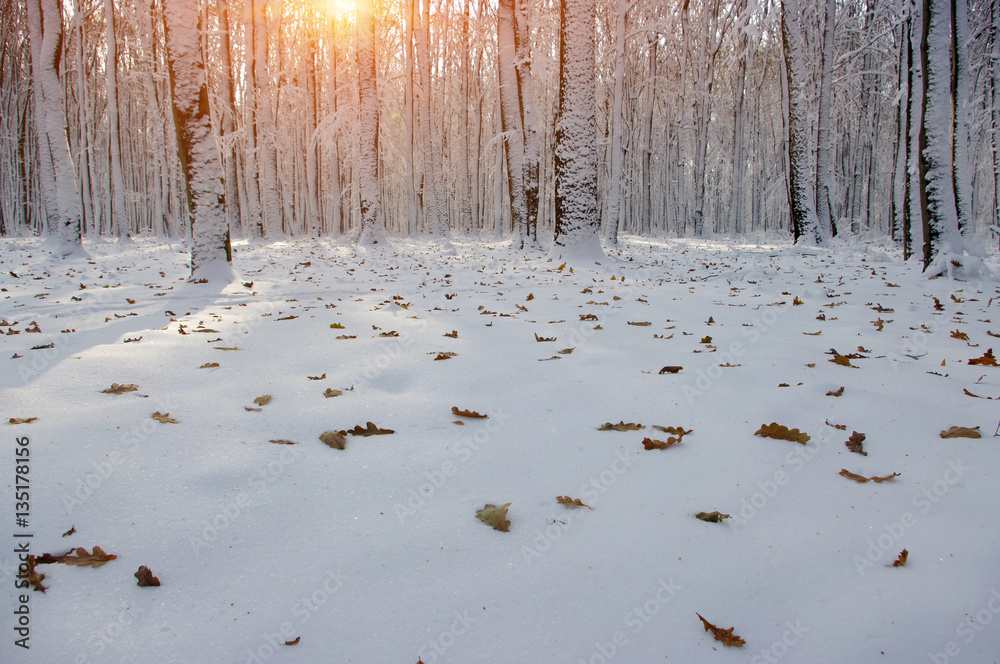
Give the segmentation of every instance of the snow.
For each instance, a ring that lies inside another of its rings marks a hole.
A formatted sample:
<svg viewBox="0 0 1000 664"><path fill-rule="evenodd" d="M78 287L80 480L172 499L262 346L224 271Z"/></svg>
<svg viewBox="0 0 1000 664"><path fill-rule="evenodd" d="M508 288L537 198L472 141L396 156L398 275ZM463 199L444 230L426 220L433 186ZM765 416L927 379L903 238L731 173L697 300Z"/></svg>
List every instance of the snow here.
<svg viewBox="0 0 1000 664"><path fill-rule="evenodd" d="M966 364L995 345L997 282L927 279L893 247L837 244L828 248L625 237L600 265L564 266L543 252L452 240L453 255L441 256L437 243L401 243L365 250L328 241L234 242L236 282L189 283L187 252L141 237L132 245L84 242L91 259L55 265L32 239L1 240L0 319L16 332L0 339L0 418L8 464L0 501L13 512L16 439L30 438L30 548L35 555L97 545L118 558L98 568L40 565L48 592L17 590L12 515L4 525L0 564L4 604L0 658L6 662L466 662L993 662L1000 649L997 509L998 408L984 397L1000 397L1000 368ZM344 451L325 446L318 435L370 422L395 434L349 438ZM30 652L14 647L14 606L25 591L30 596ZM497 532L474 517L484 505L510 503L510 532ZM642 438L667 438L651 425L692 428L681 443L663 451L644 451ZM753 435L770 421L807 432L809 445ZM695 613L747 640L743 649L725 647L704 630ZM842 468L867 476L901 473L890 482L858 484L838 475ZM981 427L982 439L939 437L950 426ZM132 573L147 565L163 586L138 588ZM867 456L850 453L844 443L853 430L864 433ZM832 364L826 350L857 353L853 368ZM600 424L641 422L642 431L597 431ZM457 425L452 406L490 415ZM717 525L692 515L714 509L733 516ZM138 384L136 393L102 394L113 382ZM555 497L577 497L594 509L562 507ZM910 554L905 568L889 566L904 547ZM156 423L155 412L170 413L180 424ZM255 397L269 394L274 400L252 412ZM29 424L7 424L10 417L39 419Z"/></svg>

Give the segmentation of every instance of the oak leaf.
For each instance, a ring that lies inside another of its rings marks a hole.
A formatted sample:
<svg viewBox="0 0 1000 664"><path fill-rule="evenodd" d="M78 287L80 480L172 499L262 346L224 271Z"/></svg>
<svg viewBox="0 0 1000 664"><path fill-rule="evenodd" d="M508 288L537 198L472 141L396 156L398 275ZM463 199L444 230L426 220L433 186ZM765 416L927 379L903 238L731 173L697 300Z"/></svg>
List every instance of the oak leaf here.
<svg viewBox="0 0 1000 664"><path fill-rule="evenodd" d="M320 376L308 376L306 377L310 380L324 380L326 377L326 373L324 373Z"/></svg>
<svg viewBox="0 0 1000 664"><path fill-rule="evenodd" d="M361 436L384 435L396 433L395 431L390 429L382 429L378 427L370 421L366 423L366 428L362 428L359 424L347 432L352 435Z"/></svg>
<svg viewBox="0 0 1000 664"><path fill-rule="evenodd" d="M791 429L773 422L770 425L764 424L756 431L754 435L776 439L797 442L804 445L811 439L809 435L796 429Z"/></svg>
<svg viewBox="0 0 1000 664"><path fill-rule="evenodd" d="M940 438L956 438L960 437L971 438L980 438L982 437L978 426L973 428L952 426L946 431L940 431Z"/></svg>
<svg viewBox="0 0 1000 664"><path fill-rule="evenodd" d="M325 392L324 391L324 396L328 398L340 396L343 394L342 390L327 388Z"/></svg>
<svg viewBox="0 0 1000 664"><path fill-rule="evenodd" d="M346 446L346 439L344 435L336 431L327 431L320 435L319 439L327 445L335 449L344 450Z"/></svg>
<svg viewBox="0 0 1000 664"><path fill-rule="evenodd" d="M124 384L112 383L111 387L102 391L102 393L120 394L137 390L138 386L134 384Z"/></svg>
<svg viewBox="0 0 1000 664"><path fill-rule="evenodd" d="M702 620L706 632L710 631L713 633L715 640L720 641L726 646L741 647L746 643L744 639L733 633L735 628L731 627L727 629L722 629L713 625L699 614L695 614Z"/></svg>
<svg viewBox="0 0 1000 664"><path fill-rule="evenodd" d="M253 400L255 404L262 406L267 405L272 399L272 395L263 395L258 397Z"/></svg>
<svg viewBox="0 0 1000 664"><path fill-rule="evenodd" d="M443 336L451 338L458 338L458 334L457 330L453 330L453 331L449 333L445 333Z"/></svg>
<svg viewBox="0 0 1000 664"><path fill-rule="evenodd" d="M868 455L863 449L863 442L866 438L865 434L854 431L848 440L844 443L850 451L866 456Z"/></svg>
<svg viewBox="0 0 1000 664"><path fill-rule="evenodd" d="M584 504L579 498L574 499L569 496L557 496L557 502L562 505L569 507L586 507L589 509L593 509L588 505Z"/></svg>
<svg viewBox="0 0 1000 664"><path fill-rule="evenodd" d="M209 368L216 368L220 366L220 364L216 362L209 362L211 363L206 363L202 365L199 367L200 369Z"/></svg>
<svg viewBox="0 0 1000 664"><path fill-rule="evenodd" d="M152 416L152 418L162 423L181 423L170 416L169 413L161 413L157 410Z"/></svg>
<svg viewBox="0 0 1000 664"><path fill-rule="evenodd" d="M64 554L57 556L53 556L50 554L44 554L36 560L36 564L61 563L73 566L89 566L94 568L99 567L109 561L117 558L117 555L109 554L103 551L100 547L95 545L92 552L88 552L84 547L79 547Z"/></svg>
<svg viewBox="0 0 1000 664"><path fill-rule="evenodd" d="M134 574L135 578L137 578L137 585L141 587L153 587L161 585L159 579L151 574L151 570L145 566L140 566Z"/></svg>
<svg viewBox="0 0 1000 664"><path fill-rule="evenodd" d="M664 366L658 373L661 375L665 373L675 374L680 372L683 367L681 366Z"/></svg>
<svg viewBox="0 0 1000 664"><path fill-rule="evenodd" d="M968 360L968 365L998 366L997 361L992 352L992 348L990 348L981 357Z"/></svg>
<svg viewBox="0 0 1000 664"><path fill-rule="evenodd" d="M476 518L497 530L503 532L508 532L511 522L506 519L508 508L511 504L510 502L498 507L492 504L486 504L482 510L477 511Z"/></svg>
<svg viewBox="0 0 1000 664"><path fill-rule="evenodd" d="M541 337L536 333L534 333L535 340L538 342L551 342L556 340L556 337Z"/></svg>
<svg viewBox="0 0 1000 664"><path fill-rule="evenodd" d="M446 360L451 358L457 356L457 353L453 352L441 352L443 353L438 353L434 359L436 361L442 360Z"/></svg>
<svg viewBox="0 0 1000 664"><path fill-rule="evenodd" d="M892 567L900 567L905 566L908 558L908 553L907 549L903 549L898 556L896 560L892 563Z"/></svg>
<svg viewBox="0 0 1000 664"><path fill-rule="evenodd" d="M828 361L841 366L845 366L855 368L859 368L855 365L851 364L849 357L842 355L838 353L834 352L834 357Z"/></svg>
<svg viewBox="0 0 1000 664"><path fill-rule="evenodd" d="M845 389L842 385L838 390L834 391L828 391L825 396L839 397L843 395Z"/></svg>
<svg viewBox="0 0 1000 664"><path fill-rule="evenodd" d="M272 439L268 441L275 444L289 445L293 445L297 443L294 442L289 440L283 439Z"/></svg>
<svg viewBox="0 0 1000 664"><path fill-rule="evenodd" d="M459 409L456 405L451 408L453 414L463 417L476 418L488 418L488 415L481 414L475 411Z"/></svg>
<svg viewBox="0 0 1000 664"><path fill-rule="evenodd" d="M608 431L613 430L623 432L643 429L645 426L637 423L624 423L624 421L620 421L617 425L610 422L607 422L599 427L599 431Z"/></svg>
<svg viewBox="0 0 1000 664"><path fill-rule="evenodd" d="M900 475L899 473L895 473L885 476L880 476L866 477L852 472L845 469L842 469L839 474L849 479L851 479L859 483L865 483L871 481L878 483L880 483L891 480Z"/></svg>
<svg viewBox="0 0 1000 664"><path fill-rule="evenodd" d="M956 339L960 340L969 341L968 334L957 329L950 333L950 337Z"/></svg>
<svg viewBox="0 0 1000 664"><path fill-rule="evenodd" d="M703 521L716 523L720 523L727 518L732 518L727 514L723 514L717 511L711 512L700 512L694 516Z"/></svg>
<svg viewBox="0 0 1000 664"><path fill-rule="evenodd" d="M667 442L662 441L645 437L642 442L643 445L646 450L659 450L666 449L680 442L681 438L669 438Z"/></svg>
<svg viewBox="0 0 1000 664"><path fill-rule="evenodd" d="M330 329L345 329L344 325L340 323L333 323L329 325Z"/></svg>
<svg viewBox="0 0 1000 664"><path fill-rule="evenodd" d="M339 340L353 339L357 338L357 335L339 335L335 338Z"/></svg>
<svg viewBox="0 0 1000 664"><path fill-rule="evenodd" d="M636 326L649 326L653 323L646 321L639 321L635 322L631 321L627 321L628 326L629 325Z"/></svg>
<svg viewBox="0 0 1000 664"><path fill-rule="evenodd" d="M39 418L35 417L21 418L15 418L13 417L8 420L12 424L25 424L30 423L37 420Z"/></svg>

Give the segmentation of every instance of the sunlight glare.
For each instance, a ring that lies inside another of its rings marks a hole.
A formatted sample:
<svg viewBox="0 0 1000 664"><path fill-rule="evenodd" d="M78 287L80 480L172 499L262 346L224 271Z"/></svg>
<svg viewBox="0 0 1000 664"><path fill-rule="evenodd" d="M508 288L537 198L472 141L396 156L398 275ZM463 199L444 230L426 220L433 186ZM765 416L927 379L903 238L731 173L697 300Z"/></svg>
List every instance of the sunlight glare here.
<svg viewBox="0 0 1000 664"><path fill-rule="evenodd" d="M355 6L354 0L325 0L325 5L327 13L332 17L339 18L346 18L354 12Z"/></svg>

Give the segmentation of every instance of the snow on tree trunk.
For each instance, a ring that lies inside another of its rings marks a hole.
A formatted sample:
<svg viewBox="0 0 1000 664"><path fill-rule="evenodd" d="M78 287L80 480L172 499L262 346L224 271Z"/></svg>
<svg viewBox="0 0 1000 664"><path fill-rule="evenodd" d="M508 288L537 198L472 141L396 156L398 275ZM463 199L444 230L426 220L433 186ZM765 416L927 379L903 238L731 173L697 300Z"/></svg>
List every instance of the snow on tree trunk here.
<svg viewBox="0 0 1000 664"><path fill-rule="evenodd" d="M924 240L923 255L925 272L929 270L939 254L952 255L962 253L962 244L959 229L952 169L952 93L951 24L950 6L948 0L924 0L923 41L921 60L924 73L923 90L924 105L920 133L920 187Z"/></svg>
<svg viewBox="0 0 1000 664"><path fill-rule="evenodd" d="M559 98L555 137L555 246L553 252L566 254L582 260L604 256L600 243L597 199L595 59L595 0L560 0Z"/></svg>
<svg viewBox="0 0 1000 664"><path fill-rule="evenodd" d="M994 223L1000 226L1000 2L993 1L992 6L992 19L991 23L992 43L992 57L993 61L992 74L992 127L994 179Z"/></svg>
<svg viewBox="0 0 1000 664"><path fill-rule="evenodd" d="M277 130L275 121L273 88L268 56L269 25L267 0L253 0L252 24L254 57L254 77L256 93L255 113L257 144L257 164L259 171L260 197L263 221L264 235L270 237L282 235L285 229L285 221L282 209L278 186L277 163Z"/></svg>
<svg viewBox="0 0 1000 664"><path fill-rule="evenodd" d="M813 197L815 189L811 185L808 128L808 109L805 89L806 75L801 32L799 22L800 13L798 0L785 0L782 6L781 20L788 89L788 162L790 213L793 235L795 243L818 244L821 239L818 234L818 224Z"/></svg>
<svg viewBox="0 0 1000 664"><path fill-rule="evenodd" d="M825 242L836 233L836 227L833 217L831 187L834 180L833 161L833 149L831 131L833 95L832 90L833 68L835 56L836 0L825 0L825 22L824 26L818 125L816 207L818 222L817 232L820 239Z"/></svg>
<svg viewBox="0 0 1000 664"><path fill-rule="evenodd" d="M499 99L500 103L501 129L504 139L498 148L504 150L506 162L508 201L515 244L519 248L523 248L526 235L527 213L524 188L524 149L518 86L514 60L516 54L514 16L514 0L499 0L497 14Z"/></svg>
<svg viewBox="0 0 1000 664"><path fill-rule="evenodd" d="M922 66L915 56L922 51L922 5L916 4L916 0L910 0L908 21L909 37L906 44L910 66L908 71L909 107L907 158L908 191L906 216L907 221L904 227L904 257L908 259L918 253L922 256L924 237L922 218L922 203L920 169L920 141L923 113L923 77Z"/></svg>
<svg viewBox="0 0 1000 664"><path fill-rule="evenodd" d="M191 221L191 260L192 276L223 280L232 280L230 237L225 207L222 164L216 138L212 129L201 39L201 15L197 4L186 0L164 0L167 54L173 104L174 121L177 128L179 157L186 184L186 200Z"/></svg>
<svg viewBox="0 0 1000 664"><path fill-rule="evenodd" d="M421 120L423 157L424 166L422 190L425 216L425 233L434 238L446 238L450 237L448 208L444 190L442 167L442 151L438 128L434 118L435 106L432 102L432 92L431 72L434 67L430 52L430 0L422 0L422 9L420 23L415 32L415 46L418 69L420 76L420 90L419 101Z"/></svg>
<svg viewBox="0 0 1000 664"><path fill-rule="evenodd" d="M530 241L537 241L537 225L539 209L539 164L541 152L537 121L537 113L531 64L532 59L529 34L529 7L528 0L515 0L515 56L524 150L523 170L526 216L526 232Z"/></svg>
<svg viewBox="0 0 1000 664"><path fill-rule="evenodd" d="M81 242L81 213L76 180L72 165L66 132L65 103L59 69L63 30L60 4L55 0L27 0L27 8L35 95L34 118L39 144L40 176L49 237L45 247L58 257L85 255Z"/></svg>
<svg viewBox="0 0 1000 664"><path fill-rule="evenodd" d="M970 115L971 111L969 51L970 43L968 7L967 0L951 0L951 16L953 27L951 47L953 67L952 96L953 112L953 163L952 174L955 192L958 227L962 233L971 232L974 228L972 183L969 152L970 138Z"/></svg>
<svg viewBox="0 0 1000 664"><path fill-rule="evenodd" d="M129 242L129 222L125 202L125 188L122 164L118 85L117 76L118 59L113 0L104 0L104 9L106 24L107 51L105 64L108 96L107 111L109 129L110 177L111 190L110 194L111 226L116 227L120 242Z"/></svg>
<svg viewBox="0 0 1000 664"><path fill-rule="evenodd" d="M622 147L624 82L626 29L629 0L616 0L615 7L614 65L610 131L610 171L607 185L606 220L603 240L608 247L618 246L618 231L620 222L624 163L624 155Z"/></svg>
<svg viewBox="0 0 1000 664"><path fill-rule="evenodd" d="M356 181L360 199L361 231L358 243L363 246L370 246L385 242L385 224L383 214L378 168L379 154L379 109L374 41L373 0L358 0L356 31L357 48L358 128L358 169Z"/></svg>

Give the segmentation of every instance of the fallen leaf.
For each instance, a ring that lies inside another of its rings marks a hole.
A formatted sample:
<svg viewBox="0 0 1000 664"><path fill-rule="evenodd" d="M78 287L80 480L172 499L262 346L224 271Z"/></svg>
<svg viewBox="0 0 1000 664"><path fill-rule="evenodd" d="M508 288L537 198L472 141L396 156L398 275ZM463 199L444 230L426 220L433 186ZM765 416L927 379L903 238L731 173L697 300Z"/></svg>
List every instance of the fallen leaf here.
<svg viewBox="0 0 1000 664"><path fill-rule="evenodd" d="M458 338L458 334L457 330L453 330L453 331L449 333L445 333L443 336L451 338Z"/></svg>
<svg viewBox="0 0 1000 664"><path fill-rule="evenodd" d="M981 357L968 360L968 365L998 366L996 359L993 354L991 347Z"/></svg>
<svg viewBox="0 0 1000 664"><path fill-rule="evenodd" d="M653 439L647 437L641 442L646 450L659 450L666 449L680 442L681 438L669 438L667 442Z"/></svg>
<svg viewBox="0 0 1000 664"><path fill-rule="evenodd" d="M289 440L281 439L273 439L269 440L270 443L286 445L292 445L297 444L294 442Z"/></svg>
<svg viewBox="0 0 1000 664"><path fill-rule="evenodd" d="M833 358L828 361L838 365L850 367L855 368L859 368L855 365L851 364L850 359L846 356L841 355L835 352Z"/></svg>
<svg viewBox="0 0 1000 664"><path fill-rule="evenodd" d="M683 367L681 366L664 366L658 373L661 375L665 373L675 374L681 371Z"/></svg>
<svg viewBox="0 0 1000 664"><path fill-rule="evenodd" d="M558 350L557 352L558 354L567 355L572 353L575 349L576 348L565 348L567 349Z"/></svg>
<svg viewBox="0 0 1000 664"><path fill-rule="evenodd" d="M705 344L711 344L712 342L712 337L710 336L706 336L701 339L700 343Z"/></svg>
<svg viewBox="0 0 1000 664"><path fill-rule="evenodd" d="M845 469L842 469L839 474L845 477L853 480L859 483L865 483L871 481L879 483L891 480L899 475L899 473L894 473L887 476L880 476L866 477L852 472Z"/></svg>
<svg viewBox="0 0 1000 664"><path fill-rule="evenodd" d="M908 557L908 549L903 549L898 556L896 560L892 563L892 567L902 567L906 565Z"/></svg>
<svg viewBox="0 0 1000 664"><path fill-rule="evenodd" d="M541 337L536 333L534 333L535 339L538 342L551 342L555 341L557 337L553 337L549 338L545 337Z"/></svg>
<svg viewBox="0 0 1000 664"><path fill-rule="evenodd" d="M324 391L324 396L328 398L340 396L343 394L342 390L327 388L325 392Z"/></svg>
<svg viewBox="0 0 1000 664"><path fill-rule="evenodd" d="M27 583L31 585L35 591L39 591L43 593L48 589L41 583L47 576L36 571L35 567L37 563L35 556L29 554L26 562L27 564L27 573L25 579Z"/></svg>
<svg viewBox="0 0 1000 664"><path fill-rule="evenodd" d="M442 360L446 360L451 358L457 356L457 353L453 352L441 352L443 353L438 353L434 359L436 361Z"/></svg>
<svg viewBox="0 0 1000 664"><path fill-rule="evenodd" d="M488 415L481 414L475 411L465 410L459 409L456 405L451 408L453 414L463 417L476 418L488 418Z"/></svg>
<svg viewBox="0 0 1000 664"><path fill-rule="evenodd" d="M644 428L644 425L633 423L624 423L624 421L620 421L617 425L610 422L607 422L599 427L599 431L608 431L613 430L622 432L627 431L639 430Z"/></svg>
<svg viewBox="0 0 1000 664"><path fill-rule="evenodd" d="M394 430L388 429L381 429L371 422L366 422L366 428L362 428L359 424L347 432L352 435L362 436L383 435L391 434L395 433Z"/></svg>
<svg viewBox="0 0 1000 664"><path fill-rule="evenodd" d="M589 509L593 509L588 505L584 504L579 498L574 499L569 496L557 496L557 502L568 507L586 507Z"/></svg>
<svg viewBox="0 0 1000 664"><path fill-rule="evenodd" d="M990 400L995 400L1000 399L1000 397L986 397L975 394L966 389L963 388L963 392L968 396L978 398Z"/></svg>
<svg viewBox="0 0 1000 664"><path fill-rule="evenodd" d="M727 514L723 514L717 511L711 512L700 512L694 516L703 521L716 523L720 523L727 518L732 518Z"/></svg>
<svg viewBox="0 0 1000 664"><path fill-rule="evenodd" d="M957 329L950 333L950 337L956 339L965 341L969 341L968 334Z"/></svg>
<svg viewBox="0 0 1000 664"><path fill-rule="evenodd" d="M37 564L61 563L73 566L89 566L94 568L99 567L109 561L116 559L116 555L106 553L100 547L95 545L92 552L88 552L84 547L79 547L64 554L57 556L53 556L50 554L44 554L35 560Z"/></svg>
<svg viewBox="0 0 1000 664"><path fill-rule="evenodd" d="M340 450L344 450L346 445L346 440L345 436L338 432L334 431L327 431L320 435L319 439L330 447Z"/></svg>
<svg viewBox="0 0 1000 664"><path fill-rule="evenodd" d="M695 614L703 621L705 632L710 631L713 633L715 640L720 641L726 646L741 647L747 642L733 633L735 628L731 627L727 629L722 629L715 626L710 623L699 614Z"/></svg>
<svg viewBox="0 0 1000 664"><path fill-rule="evenodd" d="M320 376L308 376L306 377L310 380L324 380L326 377L326 373L324 373Z"/></svg>
<svg viewBox="0 0 1000 664"><path fill-rule="evenodd" d="M635 322L631 321L627 321L628 326L629 325L636 326L649 326L653 323L650 322L644 321Z"/></svg>
<svg viewBox="0 0 1000 664"><path fill-rule="evenodd" d="M940 438L956 438L961 437L978 439L982 437L978 426L972 428L952 426L946 431L940 431Z"/></svg>
<svg viewBox="0 0 1000 664"><path fill-rule="evenodd" d="M207 363L202 365L199 367L200 369L209 368L216 368L220 366L220 364L215 362L210 362L212 363Z"/></svg>
<svg viewBox="0 0 1000 664"><path fill-rule="evenodd" d="M845 389L842 385L838 390L834 391L828 391L825 396L839 397L843 395Z"/></svg>
<svg viewBox="0 0 1000 664"><path fill-rule="evenodd" d="M180 423L180 422L170 417L169 413L161 413L158 411L152 415L152 418L162 423Z"/></svg>
<svg viewBox="0 0 1000 664"><path fill-rule="evenodd" d="M867 452L863 451L863 442L866 438L865 434L854 431L848 440L844 443L850 451L856 453L867 456Z"/></svg>
<svg viewBox="0 0 1000 664"><path fill-rule="evenodd" d="M345 329L344 325L340 323L333 323L329 325L330 329Z"/></svg>
<svg viewBox="0 0 1000 664"><path fill-rule="evenodd" d="M10 424L26 424L38 420L38 417L20 418L15 418L13 417L9 419Z"/></svg>
<svg viewBox="0 0 1000 664"><path fill-rule="evenodd" d="M803 332L802 334L810 336L817 336L822 334L822 330L812 333Z"/></svg>
<svg viewBox="0 0 1000 664"><path fill-rule="evenodd" d="M140 587L153 587L162 585L157 577L153 576L149 568L145 566L140 566L134 574L135 578L137 578L137 585Z"/></svg>
<svg viewBox="0 0 1000 664"><path fill-rule="evenodd" d="M384 338L399 337L399 333L394 330L380 333L377 337Z"/></svg>
<svg viewBox="0 0 1000 664"><path fill-rule="evenodd" d="M827 419L825 422L827 425L839 430L846 430L846 425L830 423Z"/></svg>
<svg viewBox="0 0 1000 664"><path fill-rule="evenodd" d="M62 534L62 537L66 537L72 535L77 532L74 525L71 529Z"/></svg>
<svg viewBox="0 0 1000 664"><path fill-rule="evenodd" d="M776 439L792 441L805 445L811 439L808 434L801 432L797 429L791 429L773 422L769 425L763 425L756 431L754 435Z"/></svg>
<svg viewBox="0 0 1000 664"><path fill-rule="evenodd" d="M335 338L339 340L342 339L344 340L349 339L353 339L357 338L357 335L339 335Z"/></svg>
<svg viewBox="0 0 1000 664"><path fill-rule="evenodd" d="M111 387L102 391L102 393L120 394L137 390L138 386L134 384L124 384L112 383Z"/></svg>
<svg viewBox="0 0 1000 664"><path fill-rule="evenodd" d="M298 637L297 637L293 640L289 641L285 641L284 644L286 646L292 646L296 645L300 642L301 636L300 636Z"/></svg>
<svg viewBox="0 0 1000 664"><path fill-rule="evenodd" d="M220 331L214 329L208 328L199 328L192 330L192 332L199 333L211 333L218 334L219 332Z"/></svg>
<svg viewBox="0 0 1000 664"><path fill-rule="evenodd" d="M798 297L798 296L794 296L793 303L793 305L801 305L805 303Z"/></svg>
<svg viewBox="0 0 1000 664"><path fill-rule="evenodd" d="M215 346L217 347L213 347L214 349L224 351L235 351L239 350L238 347L219 347Z"/></svg>
<svg viewBox="0 0 1000 664"><path fill-rule="evenodd" d="M509 502L499 507L492 504L486 504L482 510L477 511L476 518L497 530L503 532L508 532L511 523L506 519L508 508L511 504Z"/></svg>

